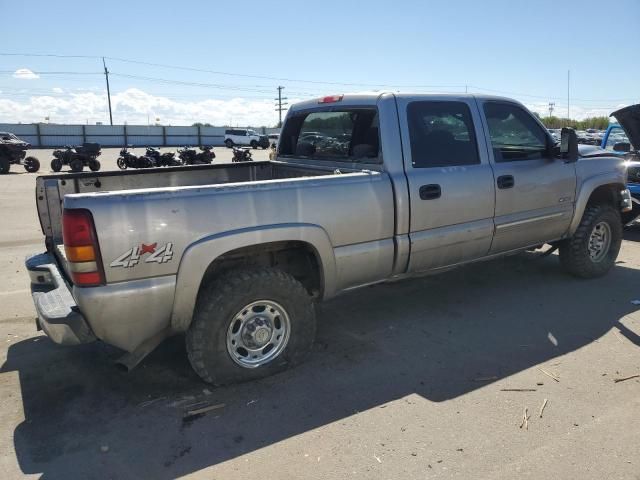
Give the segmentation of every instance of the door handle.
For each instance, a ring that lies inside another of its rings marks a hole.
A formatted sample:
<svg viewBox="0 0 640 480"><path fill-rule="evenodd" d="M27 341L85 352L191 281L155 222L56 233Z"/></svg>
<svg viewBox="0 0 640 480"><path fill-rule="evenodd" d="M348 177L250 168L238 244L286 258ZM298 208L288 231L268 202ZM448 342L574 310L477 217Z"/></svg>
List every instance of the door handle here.
<svg viewBox="0 0 640 480"><path fill-rule="evenodd" d="M497 185L499 189L506 189L514 187L515 183L514 178L512 175L504 175L497 178Z"/></svg>
<svg viewBox="0 0 640 480"><path fill-rule="evenodd" d="M420 187L419 192L420 198L423 200L427 200L436 199L441 197L441 189L440 185L436 184L427 184L429 185L424 185Z"/></svg>

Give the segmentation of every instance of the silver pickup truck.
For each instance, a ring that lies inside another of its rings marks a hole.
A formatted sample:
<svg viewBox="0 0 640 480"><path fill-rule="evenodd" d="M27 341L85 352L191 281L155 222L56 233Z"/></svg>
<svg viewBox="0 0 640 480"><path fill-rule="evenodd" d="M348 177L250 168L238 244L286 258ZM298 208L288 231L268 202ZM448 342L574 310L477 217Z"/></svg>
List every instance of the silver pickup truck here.
<svg viewBox="0 0 640 480"><path fill-rule="evenodd" d="M469 95L406 95L380 94L331 96L296 104L288 111L274 161L119 172L105 172L40 176L36 184L36 202L42 229L46 237L46 252L27 258L38 325L55 343L73 345L99 339L126 351L123 364L133 366L167 336L185 332L189 361L203 380L217 385L262 377L300 362L314 341L316 326L314 304L337 294L372 283L435 272L548 244L559 249L560 264L574 276L588 278L605 274L615 263L622 239L621 212L631 209L624 162L609 153L591 146L587 155L579 152L575 132L566 128L558 145L543 126L523 105L505 98Z"/></svg>

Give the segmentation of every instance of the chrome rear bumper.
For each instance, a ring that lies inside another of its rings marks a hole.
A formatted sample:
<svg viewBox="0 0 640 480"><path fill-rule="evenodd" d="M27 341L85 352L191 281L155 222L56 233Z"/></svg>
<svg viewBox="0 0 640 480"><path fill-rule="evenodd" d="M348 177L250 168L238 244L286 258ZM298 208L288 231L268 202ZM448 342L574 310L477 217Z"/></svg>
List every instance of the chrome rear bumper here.
<svg viewBox="0 0 640 480"><path fill-rule="evenodd" d="M60 345L75 345L92 342L97 339L85 319L79 310L67 284L61 274L53 256L47 253L43 253L27 257L25 264L31 280L31 286L32 296L38 317L38 327L44 331L51 340Z"/></svg>

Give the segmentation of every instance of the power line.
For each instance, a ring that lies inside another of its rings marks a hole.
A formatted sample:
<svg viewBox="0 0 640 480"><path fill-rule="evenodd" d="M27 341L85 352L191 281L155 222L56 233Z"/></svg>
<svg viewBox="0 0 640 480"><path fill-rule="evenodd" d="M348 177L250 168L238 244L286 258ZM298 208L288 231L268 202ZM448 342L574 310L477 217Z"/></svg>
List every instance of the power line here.
<svg viewBox="0 0 640 480"><path fill-rule="evenodd" d="M104 58L112 61L156 67L238 77L272 80L280 82L301 83L320 85L334 85L341 86L401 89L456 89L465 90L469 87L476 90L514 96L550 100L564 100L559 96L550 96L500 90L471 85L398 85L379 83L381 84L349 82L332 82L316 80L301 79L229 72L200 68L142 61L118 57L111 57L105 56ZM99 59L103 57L93 55L70 55L35 53L22 53L0 52L0 56L31 57L71 58L94 59ZM584 102L621 102L635 101L633 97L613 99L590 99L577 97L573 100ZM39 75L88 75L103 74L103 72L33 72ZM206 85L193 83L180 83L172 81L177 84L200 86ZM136 77L151 81L151 77ZM12 71L0 71L0 73L15 73ZM206 86L216 86L214 83ZM136 78L134 75L129 78ZM161 80L167 82L170 80Z"/></svg>
<svg viewBox="0 0 640 480"><path fill-rule="evenodd" d="M67 71L34 71L30 70L30 72L39 75L101 75L103 72L89 72ZM19 72L16 70L0 70L0 74L15 74Z"/></svg>
<svg viewBox="0 0 640 480"><path fill-rule="evenodd" d="M71 55L49 54L27 53L14 53L0 52L0 56L11 56L34 57L44 57L67 58L77 58L98 59L102 57L90 55Z"/></svg>

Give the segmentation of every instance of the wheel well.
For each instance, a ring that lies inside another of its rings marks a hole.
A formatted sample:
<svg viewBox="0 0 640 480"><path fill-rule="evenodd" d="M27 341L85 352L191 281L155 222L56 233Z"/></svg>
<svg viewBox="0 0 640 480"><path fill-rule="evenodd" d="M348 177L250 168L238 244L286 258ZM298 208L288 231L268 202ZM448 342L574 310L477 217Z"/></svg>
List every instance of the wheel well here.
<svg viewBox="0 0 640 480"><path fill-rule="evenodd" d="M215 259L208 267L203 277L201 286L213 280L229 270L237 268L266 267L272 267L277 268L291 275L303 285L310 295L317 297L322 296L323 278L321 266L318 255L314 247L303 241L281 241L243 247L230 251Z"/></svg>
<svg viewBox="0 0 640 480"><path fill-rule="evenodd" d="M625 187L619 184L605 184L607 185L602 185L596 188L591 194L588 201L588 205L603 204L608 204L616 207L620 205L621 198L620 197L620 191L624 189Z"/></svg>

